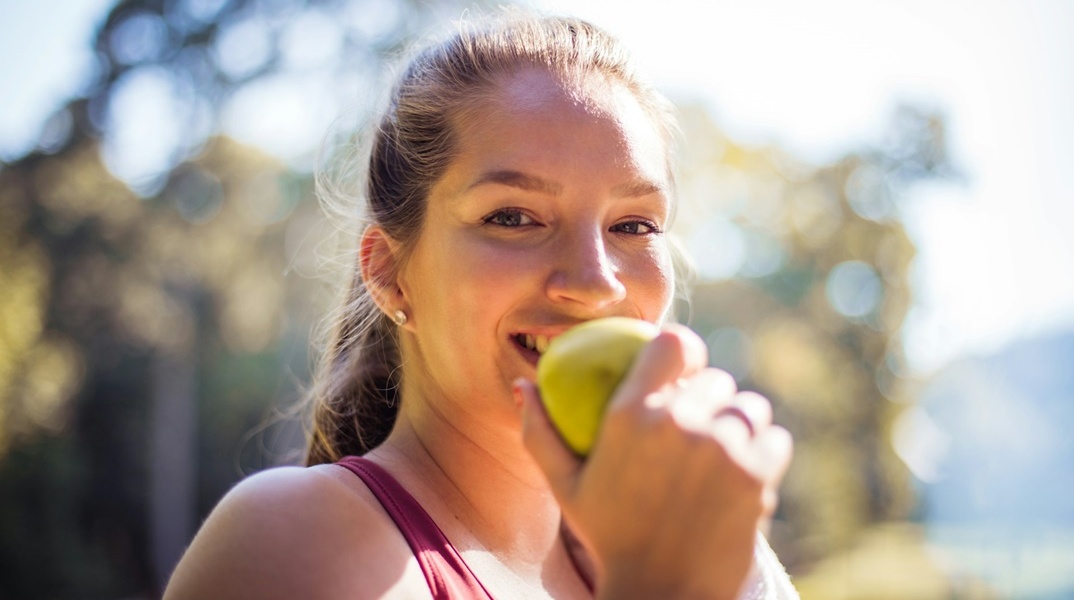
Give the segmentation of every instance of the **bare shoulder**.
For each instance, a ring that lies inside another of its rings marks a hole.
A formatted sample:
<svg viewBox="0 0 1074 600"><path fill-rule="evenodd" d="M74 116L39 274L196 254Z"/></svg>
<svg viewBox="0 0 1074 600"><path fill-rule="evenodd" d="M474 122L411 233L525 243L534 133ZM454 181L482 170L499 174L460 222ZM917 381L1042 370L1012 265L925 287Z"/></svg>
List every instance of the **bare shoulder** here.
<svg viewBox="0 0 1074 600"><path fill-rule="evenodd" d="M311 468L286 467L262 471L242 481L221 500L196 536L175 571L164 596L168 600L192 598L351 598L420 597L429 594L408 546L382 508L357 478L345 476L337 465Z"/></svg>

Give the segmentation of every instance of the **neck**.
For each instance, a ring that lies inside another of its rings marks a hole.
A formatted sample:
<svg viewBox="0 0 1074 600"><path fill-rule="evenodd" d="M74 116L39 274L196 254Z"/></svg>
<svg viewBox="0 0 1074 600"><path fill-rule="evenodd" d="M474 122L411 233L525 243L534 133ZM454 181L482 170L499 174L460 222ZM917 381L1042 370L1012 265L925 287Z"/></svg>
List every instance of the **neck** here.
<svg viewBox="0 0 1074 600"><path fill-rule="evenodd" d="M486 550L515 569L539 568L559 544L560 512L543 476L522 444L517 416L506 406L495 415L473 415L464 406L454 405L444 398L431 399L424 394L405 394L396 425L386 442L369 454L369 458L385 465L417 499L461 552Z"/></svg>

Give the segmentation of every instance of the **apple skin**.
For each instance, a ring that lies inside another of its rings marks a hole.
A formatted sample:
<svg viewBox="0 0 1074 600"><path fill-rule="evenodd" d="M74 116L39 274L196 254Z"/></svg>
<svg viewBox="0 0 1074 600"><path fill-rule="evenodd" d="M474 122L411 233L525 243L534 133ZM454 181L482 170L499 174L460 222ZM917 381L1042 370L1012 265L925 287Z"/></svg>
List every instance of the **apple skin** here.
<svg viewBox="0 0 1074 600"><path fill-rule="evenodd" d="M658 327L646 321L623 317L608 317L588 321L572 328L552 340L537 364L537 384L547 414L569 448L577 455L583 457L588 455L596 438L604 412L614 392L630 368L638 352L660 332Z"/></svg>

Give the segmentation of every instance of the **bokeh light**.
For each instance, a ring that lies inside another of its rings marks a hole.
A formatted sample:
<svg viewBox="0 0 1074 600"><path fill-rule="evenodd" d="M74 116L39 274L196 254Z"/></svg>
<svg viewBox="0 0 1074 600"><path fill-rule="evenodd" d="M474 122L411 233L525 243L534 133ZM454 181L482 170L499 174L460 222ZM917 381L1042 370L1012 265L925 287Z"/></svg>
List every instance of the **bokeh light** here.
<svg viewBox="0 0 1074 600"><path fill-rule="evenodd" d="M859 319L870 314L878 307L883 295L883 285L875 270L867 264L859 261L846 261L835 266L828 275L825 288L827 298L832 307L841 314L852 319Z"/></svg>

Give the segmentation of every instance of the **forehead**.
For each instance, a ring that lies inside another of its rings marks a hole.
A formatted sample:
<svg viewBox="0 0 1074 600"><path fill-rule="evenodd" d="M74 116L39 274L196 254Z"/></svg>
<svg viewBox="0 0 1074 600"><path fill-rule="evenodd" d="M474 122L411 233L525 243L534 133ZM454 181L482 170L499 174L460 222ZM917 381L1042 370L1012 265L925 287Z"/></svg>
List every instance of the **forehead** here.
<svg viewBox="0 0 1074 600"><path fill-rule="evenodd" d="M668 188L667 147L659 125L625 85L597 74L571 79L558 78L542 68L531 68L512 74L468 106L456 118L456 166L517 168L568 177L579 170L588 170L592 175L641 177Z"/></svg>

